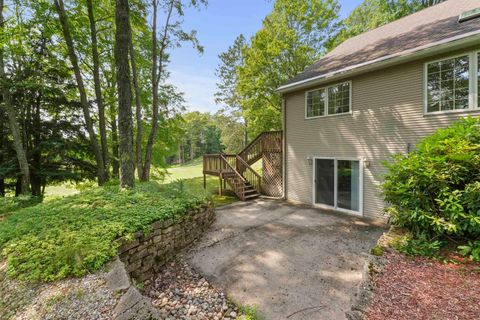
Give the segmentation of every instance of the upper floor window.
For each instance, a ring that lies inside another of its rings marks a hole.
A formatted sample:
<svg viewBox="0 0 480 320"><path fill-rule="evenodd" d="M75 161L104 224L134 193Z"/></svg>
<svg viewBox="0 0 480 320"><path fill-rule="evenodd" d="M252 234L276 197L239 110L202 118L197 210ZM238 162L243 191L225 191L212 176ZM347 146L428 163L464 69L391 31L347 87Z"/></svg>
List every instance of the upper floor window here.
<svg viewBox="0 0 480 320"><path fill-rule="evenodd" d="M425 68L426 108L426 113L443 112L470 109L474 109L478 103L472 98L479 89L476 84L478 81L477 72L480 77L480 70L474 68L478 63L478 54L469 53L467 54L428 63Z"/></svg>
<svg viewBox="0 0 480 320"><path fill-rule="evenodd" d="M306 92L306 118L312 118L336 114L349 113L351 110L351 82L346 82L327 87Z"/></svg>

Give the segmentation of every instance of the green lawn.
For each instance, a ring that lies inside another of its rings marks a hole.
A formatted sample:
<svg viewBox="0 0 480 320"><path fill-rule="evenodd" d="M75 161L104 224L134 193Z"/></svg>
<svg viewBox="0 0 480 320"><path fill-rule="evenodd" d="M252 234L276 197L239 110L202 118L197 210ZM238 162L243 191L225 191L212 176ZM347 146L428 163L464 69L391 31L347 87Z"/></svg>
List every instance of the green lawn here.
<svg viewBox="0 0 480 320"><path fill-rule="evenodd" d="M189 179L199 177L204 177L202 172L203 168L203 162L202 158L198 158L194 160L183 165L175 165L167 168L166 182L174 181L180 179Z"/></svg>
<svg viewBox="0 0 480 320"><path fill-rule="evenodd" d="M167 168L167 174L164 183L170 183L179 180L185 180L185 184L192 192L197 193L203 191L203 162L202 158L198 158L183 165L177 165ZM207 176L207 192L212 197L215 207L232 203L238 200L235 196L218 196L219 182L219 177Z"/></svg>

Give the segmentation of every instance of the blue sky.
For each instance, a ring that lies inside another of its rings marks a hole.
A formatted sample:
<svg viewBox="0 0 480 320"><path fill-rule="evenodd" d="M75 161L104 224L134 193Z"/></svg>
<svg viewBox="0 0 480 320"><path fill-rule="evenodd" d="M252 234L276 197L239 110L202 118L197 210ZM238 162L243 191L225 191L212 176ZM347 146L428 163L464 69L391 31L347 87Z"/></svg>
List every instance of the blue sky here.
<svg viewBox="0 0 480 320"><path fill-rule="evenodd" d="M204 112L215 112L221 107L214 104L214 96L217 79L214 73L219 62L218 55L229 47L237 36L242 33L248 38L260 28L263 19L271 10L274 2L266 0L209 0L208 7L200 10L190 9L186 11L184 26L186 30L197 30L200 43L204 46L205 50L202 55L198 54L189 44L175 50L171 55L171 63L169 69L171 73L170 82L177 86L180 91L184 92L189 110L196 110ZM351 10L361 2L361 0L340 0L342 17L348 14Z"/></svg>

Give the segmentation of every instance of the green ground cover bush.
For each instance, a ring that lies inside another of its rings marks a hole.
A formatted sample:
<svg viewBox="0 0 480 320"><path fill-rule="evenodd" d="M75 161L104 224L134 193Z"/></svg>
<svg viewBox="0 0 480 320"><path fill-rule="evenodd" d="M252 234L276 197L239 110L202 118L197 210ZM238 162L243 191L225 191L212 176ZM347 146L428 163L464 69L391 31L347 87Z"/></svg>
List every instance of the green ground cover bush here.
<svg viewBox="0 0 480 320"><path fill-rule="evenodd" d="M7 262L7 272L8 276L31 281L52 281L71 276L80 276L99 269L116 254L118 244L114 241L121 236L130 234L140 230L147 230L152 222L170 218L184 214L188 209L196 207L207 201L207 193L199 191L199 186L176 182L168 184L151 183L138 183L135 190L124 191L113 185L91 189L80 194L20 209L11 214L6 214L0 222L0 245L1 255Z"/></svg>
<svg viewBox="0 0 480 320"><path fill-rule="evenodd" d="M409 229L415 239L425 239L425 241L435 241L447 239L453 239L461 241L476 240L480 238L480 119L470 117L456 122L447 128L439 130L419 143L414 151L406 155L396 155L391 163L387 164L388 170L383 187L383 194L388 205L386 211L391 218L392 224Z"/></svg>

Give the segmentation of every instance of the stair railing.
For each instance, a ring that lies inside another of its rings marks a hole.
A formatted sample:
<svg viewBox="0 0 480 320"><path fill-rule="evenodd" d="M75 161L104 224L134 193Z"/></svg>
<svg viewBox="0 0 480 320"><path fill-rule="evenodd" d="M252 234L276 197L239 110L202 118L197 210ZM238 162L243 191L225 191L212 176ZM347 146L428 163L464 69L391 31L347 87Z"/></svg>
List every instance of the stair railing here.
<svg viewBox="0 0 480 320"><path fill-rule="evenodd" d="M245 201L245 188L247 181L231 164L225 155L220 155L221 160L223 169L221 174L221 178L226 180L229 184L236 195L238 196L240 200Z"/></svg>
<svg viewBox="0 0 480 320"><path fill-rule="evenodd" d="M261 193L262 178L261 177L243 158L237 155L236 157L237 163L237 170L244 178L247 182L249 182L258 193Z"/></svg>
<svg viewBox="0 0 480 320"><path fill-rule="evenodd" d="M262 155L262 144L261 142L265 133L263 133L258 136L243 149L238 155L248 163L251 164L258 160Z"/></svg>

